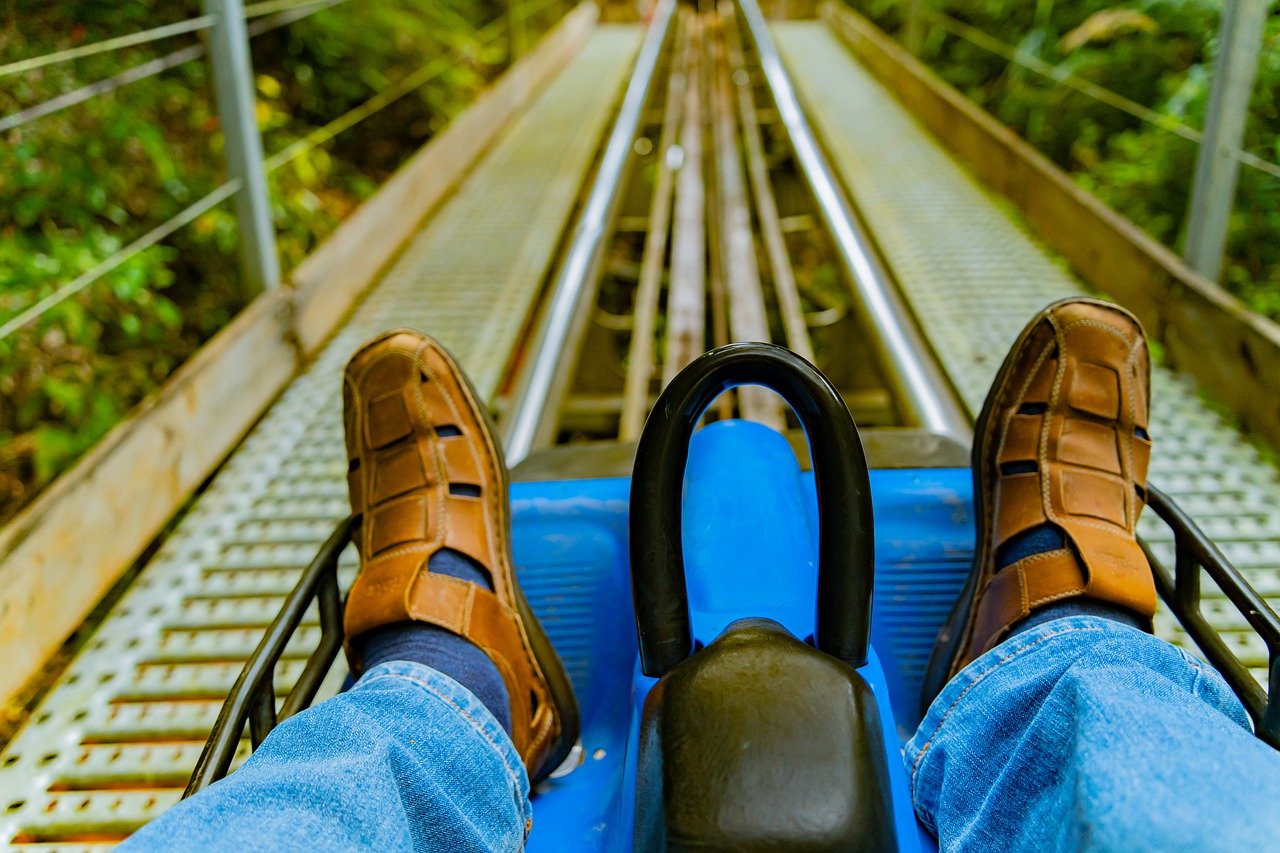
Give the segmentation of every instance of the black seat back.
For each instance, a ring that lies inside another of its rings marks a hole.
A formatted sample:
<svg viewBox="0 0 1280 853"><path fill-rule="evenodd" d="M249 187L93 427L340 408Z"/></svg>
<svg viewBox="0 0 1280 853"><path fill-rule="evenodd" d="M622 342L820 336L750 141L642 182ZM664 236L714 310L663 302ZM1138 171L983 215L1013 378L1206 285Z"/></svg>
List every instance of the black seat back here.
<svg viewBox="0 0 1280 853"><path fill-rule="evenodd" d="M820 372L790 351L765 344L735 344L712 351L692 363L663 390L640 439L632 482L630 547L632 582L642 669L660 679L647 698L643 714L637 787L636 840L638 849L755 850L890 850L896 848L883 725L871 689L856 669L867 662L874 556L869 480L860 440L844 401ZM684 571L680 524L682 487L690 437L702 413L720 392L740 383L770 386L788 401L805 427L814 464L820 531L814 646L801 642L775 621L745 618L728 626L715 641L695 653Z"/></svg>
<svg viewBox="0 0 1280 853"><path fill-rule="evenodd" d="M797 640L776 621L749 618L730 625L720 637L666 675L650 693L644 709L637 797L637 848L645 850L892 850L895 846L880 716L866 681L848 665Z"/></svg>

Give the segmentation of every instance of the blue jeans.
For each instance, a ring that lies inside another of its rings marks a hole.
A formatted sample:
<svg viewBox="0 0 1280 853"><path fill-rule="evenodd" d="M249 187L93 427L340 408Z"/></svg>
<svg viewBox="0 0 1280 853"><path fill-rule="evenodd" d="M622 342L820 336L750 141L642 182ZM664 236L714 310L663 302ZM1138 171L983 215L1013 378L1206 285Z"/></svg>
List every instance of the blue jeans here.
<svg viewBox="0 0 1280 853"><path fill-rule="evenodd" d="M1010 638L966 667L940 692L904 752L916 814L940 839L942 850L1272 850L1280 837L1280 754L1253 737L1243 707L1215 670L1162 640L1101 617L1073 616L1044 623Z"/></svg>
<svg viewBox="0 0 1280 853"><path fill-rule="evenodd" d="M389 662L371 668L351 689L278 725L239 770L145 826L124 844L124 849L269 851L290 850L419 850L466 851L517 850L523 845L532 823L527 774L508 735L479 700L451 678L415 662Z"/></svg>
<svg viewBox="0 0 1280 853"><path fill-rule="evenodd" d="M1075 616L1048 622L1015 636L965 668L940 694L904 752L917 814L940 838L943 850L1101 849L1154 850L1269 849L1280 835L1280 755L1254 738L1238 701L1214 671L1165 642L1104 618ZM326 849L508 850L520 848L530 827L527 778L508 737L471 693L442 674L417 664L393 663L372 668L352 690L280 725L239 771L146 826L125 845L134 849Z"/></svg>

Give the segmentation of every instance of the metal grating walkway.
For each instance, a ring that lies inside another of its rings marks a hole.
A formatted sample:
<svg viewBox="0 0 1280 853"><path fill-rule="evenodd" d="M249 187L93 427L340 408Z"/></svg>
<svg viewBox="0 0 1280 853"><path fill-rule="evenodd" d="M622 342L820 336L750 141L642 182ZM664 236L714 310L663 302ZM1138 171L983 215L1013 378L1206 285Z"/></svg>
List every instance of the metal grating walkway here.
<svg viewBox="0 0 1280 853"><path fill-rule="evenodd" d="M937 355L971 412L976 415L1005 353L1027 320L1048 302L1084 290L1063 263L1035 240L1005 202L958 165L938 142L855 61L823 23L805 22L775 24L775 38L813 123ZM1189 511L1256 588L1280 605L1280 477L1239 432L1203 403L1193 382L1158 367L1153 374L1152 434L1155 441L1150 478ZM1209 598L1207 579L1205 612L1265 685L1266 648L1232 608ZM1168 530L1147 512L1142 533L1155 544L1171 542ZM1171 616L1163 613L1157 631L1174 642L1186 639Z"/></svg>
<svg viewBox="0 0 1280 853"><path fill-rule="evenodd" d="M191 508L185 518L0 758L0 843L40 850L93 849L137 828L176 801L224 697L283 596L347 507L341 429L341 371L348 356L364 339L391 327L413 325L439 335L465 365L481 393L493 397L549 269L640 40L636 27L601 26L570 65L531 104L406 250L308 370L295 380ZM312 618L276 677L278 689L287 691L319 633Z"/></svg>

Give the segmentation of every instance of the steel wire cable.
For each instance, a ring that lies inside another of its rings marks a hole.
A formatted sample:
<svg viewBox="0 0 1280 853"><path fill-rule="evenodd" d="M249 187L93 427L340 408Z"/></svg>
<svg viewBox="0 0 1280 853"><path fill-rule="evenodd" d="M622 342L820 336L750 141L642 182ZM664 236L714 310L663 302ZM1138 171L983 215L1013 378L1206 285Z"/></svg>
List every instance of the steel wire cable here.
<svg viewBox="0 0 1280 853"><path fill-rule="evenodd" d="M62 110L116 90L132 83L155 76L165 71L203 56L207 50L203 44L195 44L143 63L113 76L95 82L0 118L0 133L12 130ZM263 18L248 25L247 31L250 38L295 22L346 0L305 0L301 3L291 0L287 5L277 0L246 7L246 18Z"/></svg>
<svg viewBox="0 0 1280 853"><path fill-rule="evenodd" d="M1203 133L1166 114L1161 113L1006 43L978 28L964 22L940 10L922 6L922 12L939 26L951 34L1017 65L1145 122L1197 144L1203 144ZM1223 148L1221 153L1242 164L1274 177L1280 178L1280 165L1247 151L1236 148Z"/></svg>
<svg viewBox="0 0 1280 853"><path fill-rule="evenodd" d="M205 53L205 46L198 44L189 46L133 67L125 71L11 114L0 119L0 133L12 130L67 108L106 94L127 85L159 74L176 66L200 57Z"/></svg>
<svg viewBox="0 0 1280 853"><path fill-rule="evenodd" d="M240 189L240 180L234 179L223 184L171 218L153 228L126 246L17 314L0 326L0 341L90 285L143 251L155 245L235 193Z"/></svg>
<svg viewBox="0 0 1280 853"><path fill-rule="evenodd" d="M318 11L329 6L336 5L347 0L263 0L265 1L245 6L243 10L246 19L252 19L276 13L303 11Z"/></svg>
<svg viewBox="0 0 1280 853"><path fill-rule="evenodd" d="M0 342L63 302L78 293L138 254L155 245L240 190L240 180L230 180L83 273L21 311L0 325ZM448 70L459 57L461 49L455 49L422 67L417 71L378 92L362 104L298 140L263 161L264 172L270 173L329 140ZM485 47L509 26L510 20L504 17L494 21L477 31L470 47ZM520 17L527 20L558 4L562 0L545 0L525 9ZM319 0L330 6L346 0Z"/></svg>
<svg viewBox="0 0 1280 853"><path fill-rule="evenodd" d="M312 131L264 160L264 170L270 174L289 162L326 143L339 134L388 106L393 102L428 83L449 69L459 57L459 51L455 49L425 65L409 75L381 90L363 103L319 128ZM497 19L476 32L473 47L485 47L505 30L509 22L504 19ZM526 9L523 18L532 17L558 4L562 0L545 0Z"/></svg>
<svg viewBox="0 0 1280 853"><path fill-rule="evenodd" d="M0 77L23 73L51 65L65 63L100 54L149 43L211 28L217 21L217 15L204 15L129 34L0 65ZM251 19L277 12L289 12L333 5L346 0L267 0L244 8L245 18Z"/></svg>
<svg viewBox="0 0 1280 853"><path fill-rule="evenodd" d="M99 54L157 41L210 28L216 21L216 15L206 15L94 43L0 65L0 77L27 72L51 65L64 63Z"/></svg>

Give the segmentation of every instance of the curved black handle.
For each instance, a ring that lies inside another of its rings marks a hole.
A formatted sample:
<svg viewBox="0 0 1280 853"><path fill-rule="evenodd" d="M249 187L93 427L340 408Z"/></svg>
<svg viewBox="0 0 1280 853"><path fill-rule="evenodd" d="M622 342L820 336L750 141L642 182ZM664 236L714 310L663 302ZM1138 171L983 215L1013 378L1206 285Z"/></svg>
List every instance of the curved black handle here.
<svg viewBox="0 0 1280 853"><path fill-rule="evenodd" d="M785 348L763 343L737 343L715 349L699 357L677 375L663 391L647 421L639 443L633 472L630 508L630 554L633 597L643 673L655 678L663 675L692 654L693 642L681 543L682 488L690 438L701 415L720 393L739 384L758 384L774 390L790 404L804 426L813 460L818 499L819 549L815 642L817 647L857 668L866 662L869 640L874 558L872 507L866 459L854 421L836 389L816 367Z"/></svg>

